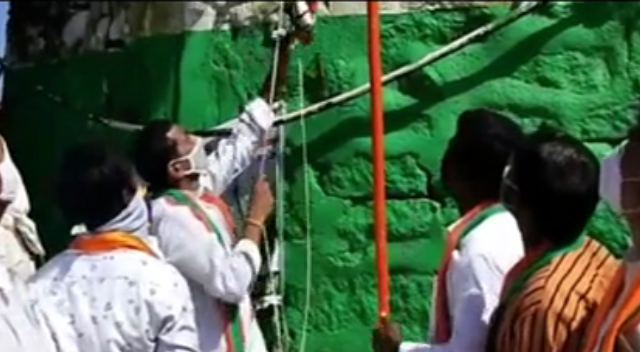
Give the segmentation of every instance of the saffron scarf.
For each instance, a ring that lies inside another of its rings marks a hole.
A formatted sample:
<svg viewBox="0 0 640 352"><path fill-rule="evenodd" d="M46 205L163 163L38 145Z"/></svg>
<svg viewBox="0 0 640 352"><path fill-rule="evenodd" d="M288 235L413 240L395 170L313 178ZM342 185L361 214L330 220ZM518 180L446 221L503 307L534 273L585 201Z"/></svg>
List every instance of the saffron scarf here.
<svg viewBox="0 0 640 352"><path fill-rule="evenodd" d="M131 234L117 231L112 232L108 232L93 234L83 234L76 236L70 246L70 248L86 254L97 254L122 249L129 249L145 253L156 258L156 255L146 243L137 237Z"/></svg>

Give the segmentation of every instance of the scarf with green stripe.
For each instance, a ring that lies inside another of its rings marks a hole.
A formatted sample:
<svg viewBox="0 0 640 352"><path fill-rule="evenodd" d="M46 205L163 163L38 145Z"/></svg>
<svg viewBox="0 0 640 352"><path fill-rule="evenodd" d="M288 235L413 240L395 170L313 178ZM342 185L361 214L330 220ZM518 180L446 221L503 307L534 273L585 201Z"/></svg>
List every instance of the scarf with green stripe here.
<svg viewBox="0 0 640 352"><path fill-rule="evenodd" d="M224 303L218 300L219 305L223 312L223 317L226 341L228 351L233 352L244 352L245 348L238 305ZM187 206L200 220L205 222L208 228L213 231L218 241L223 248L228 248L223 234L215 223L208 215L198 202L181 190L172 189L165 192L161 195L168 198L180 205Z"/></svg>

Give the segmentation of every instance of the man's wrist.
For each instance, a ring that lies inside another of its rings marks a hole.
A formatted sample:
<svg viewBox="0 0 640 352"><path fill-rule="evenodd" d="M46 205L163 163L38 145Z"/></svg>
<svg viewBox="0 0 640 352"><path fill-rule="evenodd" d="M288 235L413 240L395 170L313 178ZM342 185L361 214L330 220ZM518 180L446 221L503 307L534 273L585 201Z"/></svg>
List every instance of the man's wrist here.
<svg viewBox="0 0 640 352"><path fill-rule="evenodd" d="M252 217L250 217L244 220L247 226L251 226L255 227L261 231L261 233L264 233L265 231L264 224L264 220L260 220L256 218Z"/></svg>
<svg viewBox="0 0 640 352"><path fill-rule="evenodd" d="M252 241L256 244L258 245L261 241L263 237L264 233L264 232L263 228L256 226L250 224L245 222L244 233L244 238Z"/></svg>

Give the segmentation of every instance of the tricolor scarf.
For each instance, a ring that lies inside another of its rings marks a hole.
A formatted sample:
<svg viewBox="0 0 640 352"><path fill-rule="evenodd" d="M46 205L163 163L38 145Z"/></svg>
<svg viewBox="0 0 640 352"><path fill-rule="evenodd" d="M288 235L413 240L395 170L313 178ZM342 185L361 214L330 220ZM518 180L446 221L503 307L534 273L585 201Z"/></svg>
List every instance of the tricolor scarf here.
<svg viewBox="0 0 640 352"><path fill-rule="evenodd" d="M244 352L247 338L246 334L243 328L238 306L224 303L220 301L215 300L222 313L222 318L224 329L225 340L228 352ZM206 227L209 232L213 232L216 236L219 243L225 248L229 248L228 244L220 230L193 196L181 190L172 189L163 193L162 196L172 203L188 207L196 218ZM225 220L225 224L229 233L234 234L236 228L230 208L221 198L210 192L205 192L198 198L201 200L216 207L222 214Z"/></svg>
<svg viewBox="0 0 640 352"><path fill-rule="evenodd" d="M474 229L490 216L506 211L504 207L500 204L495 202L485 202L478 205L469 211L456 223L450 231L446 239L445 249L441 265L438 272L435 301L435 329L434 342L439 344L448 342L451 337L452 329L450 315L447 298L448 296L446 279L454 250L459 247L460 241Z"/></svg>

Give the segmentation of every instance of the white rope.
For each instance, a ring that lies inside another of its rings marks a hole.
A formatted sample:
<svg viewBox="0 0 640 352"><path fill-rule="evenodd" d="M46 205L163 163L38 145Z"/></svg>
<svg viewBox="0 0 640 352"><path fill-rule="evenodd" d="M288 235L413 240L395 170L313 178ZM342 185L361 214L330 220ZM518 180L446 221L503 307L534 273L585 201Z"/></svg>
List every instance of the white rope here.
<svg viewBox="0 0 640 352"><path fill-rule="evenodd" d="M275 41L275 47L272 62L270 87L268 99L268 105L273 106L275 98L278 78L279 59L280 55L282 34L284 30L284 14L285 2L280 0L280 7L278 15L278 22L276 30L273 33L273 37ZM261 178L264 174L265 163L267 156L267 152L260 157L259 171L259 175ZM265 135L265 140L262 142L266 142L267 135ZM263 143L264 146L267 143Z"/></svg>
<svg viewBox="0 0 640 352"><path fill-rule="evenodd" d="M307 332L310 308L311 304L312 270L312 245L311 236L310 183L308 173L308 161L307 144L306 123L304 118L300 119L302 159L304 194L304 206L305 226L304 228L306 240L306 267L305 300L303 311L303 321L301 329L300 348L299 352L304 352L306 348ZM303 109L305 101L304 92L304 79L302 63L298 58L298 68L299 100L299 109Z"/></svg>
<svg viewBox="0 0 640 352"><path fill-rule="evenodd" d="M275 45L272 62L270 87L268 99L268 104L273 107L275 98L279 71L279 59L281 47L281 40L284 28L284 14L285 2L280 0L280 6L278 16L278 22L276 30L272 33L275 41ZM285 352L284 347L281 322L281 312L282 302L273 302L274 312L273 321L275 330L277 350L280 352ZM265 250L268 268L267 269L267 287L266 291L267 297L273 294L274 276L270 266L272 262L271 250L267 234L265 232L263 241L265 244ZM276 240L275 247L283 250L283 242L277 243L278 241L282 241L281 236L284 232L280 230L284 224L278 224L278 218L284 215L280 214L283 210L281 203L282 199L276 198L276 217L278 238ZM258 179L264 176L266 160L270 153L266 152L259 154L259 160ZM282 184L278 184L279 175L276 175L276 197L281 193ZM267 150L268 136L266 132L262 142L262 148ZM284 137L279 134L278 137L280 141ZM284 130L279 128L279 133ZM280 168L277 166L276 171Z"/></svg>
<svg viewBox="0 0 640 352"><path fill-rule="evenodd" d="M286 278L285 261L286 257L284 241L284 234L285 224L284 211L285 207L284 190L285 179L284 178L285 162L284 153L286 142L286 127L283 125L278 127L278 139L277 160L275 173L276 181L276 218L277 244L279 244L278 259L280 273L279 288L279 297L285 298ZM281 331L288 332L287 321L279 306L274 313L275 326L280 336L279 347L281 352L288 351L289 342L288 333L285 333L283 338Z"/></svg>
<svg viewBox="0 0 640 352"><path fill-rule="evenodd" d="M382 78L382 83L385 84L405 76L439 60L467 46L476 40L498 30L531 12L544 4L544 2L538 1L518 8L505 16L478 28L431 53L425 56L416 62L403 66L398 69L386 74ZM347 102L366 94L370 92L371 88L370 83L366 83L352 90L306 107L283 116L278 121L278 123L286 123L310 114L318 113L327 109Z"/></svg>

